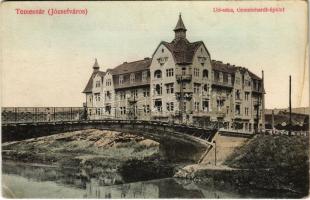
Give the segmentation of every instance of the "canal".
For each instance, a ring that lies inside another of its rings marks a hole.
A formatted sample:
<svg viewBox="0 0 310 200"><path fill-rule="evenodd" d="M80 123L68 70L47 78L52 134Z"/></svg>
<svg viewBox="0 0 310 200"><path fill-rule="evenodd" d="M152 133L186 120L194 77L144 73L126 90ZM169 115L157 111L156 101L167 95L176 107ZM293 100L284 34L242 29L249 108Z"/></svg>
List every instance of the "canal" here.
<svg viewBox="0 0 310 200"><path fill-rule="evenodd" d="M171 178L160 179L122 184L118 184L117 177L109 177L103 178L89 177L82 171L73 171L69 169L65 169L54 166L37 164L28 164L19 162L5 161L2 166L2 174L3 196L11 198L269 198L294 197L289 194L277 191L252 190L239 188L237 189L225 183L219 184L215 184L211 181L198 184L190 180Z"/></svg>

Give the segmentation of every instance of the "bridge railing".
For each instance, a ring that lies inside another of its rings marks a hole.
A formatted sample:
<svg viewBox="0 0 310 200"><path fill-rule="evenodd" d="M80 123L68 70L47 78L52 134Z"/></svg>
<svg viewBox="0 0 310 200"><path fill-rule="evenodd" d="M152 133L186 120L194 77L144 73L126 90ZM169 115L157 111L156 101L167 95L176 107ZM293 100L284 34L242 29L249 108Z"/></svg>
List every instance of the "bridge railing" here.
<svg viewBox="0 0 310 200"><path fill-rule="evenodd" d="M47 122L68 121L78 121L82 119L83 117L84 112L84 108L80 107L2 107L1 118L2 123L18 123L41 122Z"/></svg>

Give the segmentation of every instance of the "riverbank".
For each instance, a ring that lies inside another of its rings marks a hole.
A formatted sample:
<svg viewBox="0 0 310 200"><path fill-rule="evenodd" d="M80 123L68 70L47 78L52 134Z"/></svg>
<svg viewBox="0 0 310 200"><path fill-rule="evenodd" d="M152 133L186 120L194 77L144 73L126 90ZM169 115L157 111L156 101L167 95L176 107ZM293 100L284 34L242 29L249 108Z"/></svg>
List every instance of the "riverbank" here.
<svg viewBox="0 0 310 200"><path fill-rule="evenodd" d="M215 166L210 162L199 164L170 163L159 155L159 143L134 135L116 132L93 130L85 130L59 134L15 142L2 143L2 155L3 161L16 161L25 163L51 166L60 170L65 177L64 181L72 177L90 181L95 177L103 186L107 186L142 181L173 177L182 180L189 180L201 185L215 185L219 187L225 186L236 189L253 191L258 190L268 191L267 195L271 195L270 191L275 195L271 197L301 198L308 195L309 181L308 162L309 142L307 137L297 136L292 137L284 136L278 136L258 135L250 140L232 140L231 148L227 149L229 139L225 139L221 149L221 144L217 143L219 151L223 151L225 155L218 154L222 160ZM49 170L45 169L45 173L54 175L56 170ZM28 170L27 174L34 176L33 170ZM7 167L6 172L10 172L11 167ZM23 163L20 168L15 173L23 169ZM210 153L211 157L215 154Z"/></svg>
<svg viewBox="0 0 310 200"><path fill-rule="evenodd" d="M159 145L157 142L138 136L130 134L110 131L88 130L71 132L20 141L3 143L2 146L2 157L4 161L15 161L33 164L35 163L56 166L71 171L73 175L83 176L86 178L96 177L109 178L114 181L106 184L118 184L137 180L137 178L144 180L171 177L173 173L174 166L159 157ZM132 174L136 167L138 162L141 169L138 177L133 177Z"/></svg>
<svg viewBox="0 0 310 200"><path fill-rule="evenodd" d="M220 184L230 184L236 187L252 189L260 189L272 191L282 191L283 193L287 193L287 198L299 198L308 196L309 192L309 138L301 136L287 137L289 136L280 136L258 135L240 148L236 148L234 152L220 165L216 166L208 164L197 164L187 166L174 175L176 177L185 178L193 180L196 182L207 183L211 181Z"/></svg>

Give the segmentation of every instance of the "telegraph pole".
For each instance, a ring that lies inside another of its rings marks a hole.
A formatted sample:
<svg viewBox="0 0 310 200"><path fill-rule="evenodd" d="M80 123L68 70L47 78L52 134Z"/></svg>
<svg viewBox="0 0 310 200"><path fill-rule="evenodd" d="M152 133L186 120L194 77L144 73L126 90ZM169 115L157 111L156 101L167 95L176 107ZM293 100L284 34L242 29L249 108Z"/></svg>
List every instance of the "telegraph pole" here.
<svg viewBox="0 0 310 200"><path fill-rule="evenodd" d="M216 164L217 158L216 145L216 141L213 141L214 145L215 154L214 157L215 161L214 159L215 165L216 167L217 162Z"/></svg>
<svg viewBox="0 0 310 200"><path fill-rule="evenodd" d="M292 119L292 115L291 117L292 113L291 100L291 74L289 77L289 136L291 136Z"/></svg>

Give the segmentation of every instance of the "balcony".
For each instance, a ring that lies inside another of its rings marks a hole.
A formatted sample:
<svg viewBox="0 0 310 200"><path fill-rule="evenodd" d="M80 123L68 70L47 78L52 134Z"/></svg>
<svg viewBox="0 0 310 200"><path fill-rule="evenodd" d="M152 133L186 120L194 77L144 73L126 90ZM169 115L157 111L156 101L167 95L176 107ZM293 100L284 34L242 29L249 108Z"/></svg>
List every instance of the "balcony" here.
<svg viewBox="0 0 310 200"><path fill-rule="evenodd" d="M229 83L228 81L226 82L221 81L218 79L214 79L212 83L213 85L223 87L227 87L232 88L233 86L230 81Z"/></svg>
<svg viewBox="0 0 310 200"><path fill-rule="evenodd" d="M137 102L137 97L132 96L132 97L127 98L128 102L132 104L138 103Z"/></svg>
<svg viewBox="0 0 310 200"><path fill-rule="evenodd" d="M183 100L191 100L192 98L193 93L191 92L183 92ZM176 99L179 100L180 100L181 96L180 92L176 92L175 95L176 95Z"/></svg>
<svg viewBox="0 0 310 200"><path fill-rule="evenodd" d="M252 92L260 93L264 93L263 92L262 88L256 88L252 87Z"/></svg>
<svg viewBox="0 0 310 200"><path fill-rule="evenodd" d="M178 82L185 81L191 81L192 79L192 75L190 74L186 74L184 75L176 75L176 78Z"/></svg>

